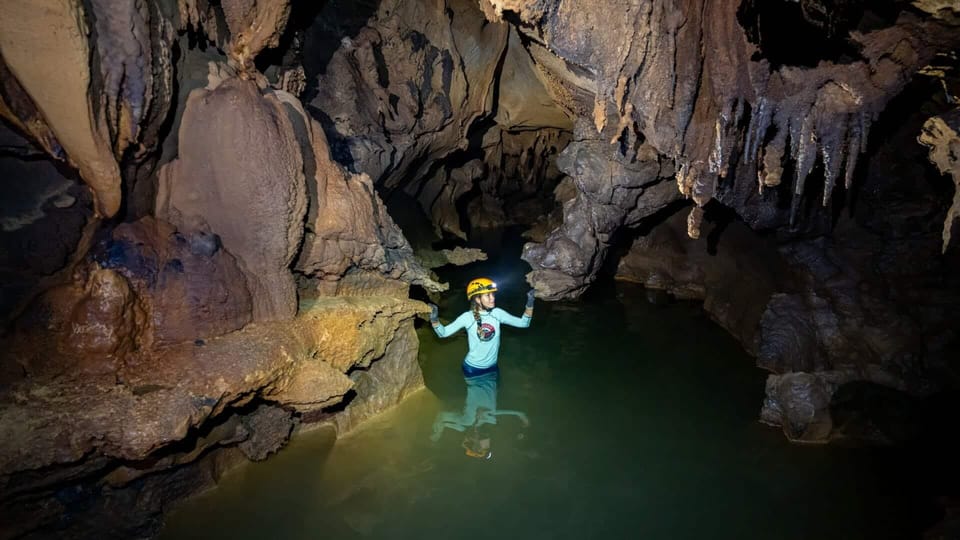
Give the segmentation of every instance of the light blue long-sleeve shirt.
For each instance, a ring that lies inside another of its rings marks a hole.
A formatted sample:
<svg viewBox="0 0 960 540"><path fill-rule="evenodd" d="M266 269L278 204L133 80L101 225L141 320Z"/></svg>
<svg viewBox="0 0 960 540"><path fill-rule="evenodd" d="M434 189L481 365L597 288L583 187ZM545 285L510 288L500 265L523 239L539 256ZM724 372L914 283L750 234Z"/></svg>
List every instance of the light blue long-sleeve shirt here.
<svg viewBox="0 0 960 540"><path fill-rule="evenodd" d="M432 440L439 440L444 429L451 429L456 431L463 432L473 427L478 427L484 424L497 424L497 416L517 416L525 426L530 423L525 413L513 410L501 410L497 408L498 380L497 372L488 374L466 379L467 393L463 411L459 413L455 411L445 411L439 412L434 422Z"/></svg>
<svg viewBox="0 0 960 540"><path fill-rule="evenodd" d="M468 339L468 352L463 362L470 366L481 369L488 368L497 363L500 343L500 335L501 323L520 328L530 327L531 317L525 313L522 317L516 317L499 308L494 308L491 312L480 310L481 337L476 330L477 323L472 311L466 311L448 325L438 324L432 327L439 337L444 338L451 336L461 329L465 329Z"/></svg>

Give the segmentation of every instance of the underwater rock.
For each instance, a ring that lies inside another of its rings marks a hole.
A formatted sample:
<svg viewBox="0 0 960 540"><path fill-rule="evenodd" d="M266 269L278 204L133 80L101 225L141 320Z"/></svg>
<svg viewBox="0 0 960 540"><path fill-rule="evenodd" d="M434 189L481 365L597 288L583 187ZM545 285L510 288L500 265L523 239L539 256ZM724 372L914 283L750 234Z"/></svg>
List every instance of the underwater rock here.
<svg viewBox="0 0 960 540"><path fill-rule="evenodd" d="M823 444L829 441L829 436L833 426L829 408L831 397L836 389L843 381L843 374L821 372L816 374L800 372L795 372L782 375L769 375L766 384L766 395L760 417L762 422L775 426L781 426L786 437L793 442Z"/></svg>

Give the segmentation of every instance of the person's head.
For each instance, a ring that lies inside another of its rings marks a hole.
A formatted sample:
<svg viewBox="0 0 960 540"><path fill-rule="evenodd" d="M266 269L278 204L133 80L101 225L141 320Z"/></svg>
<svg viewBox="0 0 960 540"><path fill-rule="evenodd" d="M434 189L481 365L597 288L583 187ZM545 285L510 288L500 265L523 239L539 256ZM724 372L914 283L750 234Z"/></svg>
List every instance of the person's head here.
<svg viewBox="0 0 960 540"><path fill-rule="evenodd" d="M484 427L476 427L466 430L462 446L467 456L480 459L489 459L492 457L491 440L489 433Z"/></svg>
<svg viewBox="0 0 960 540"><path fill-rule="evenodd" d="M474 309L492 310L495 306L495 293L498 289L496 283L488 278L481 277L473 280L467 285L467 297Z"/></svg>

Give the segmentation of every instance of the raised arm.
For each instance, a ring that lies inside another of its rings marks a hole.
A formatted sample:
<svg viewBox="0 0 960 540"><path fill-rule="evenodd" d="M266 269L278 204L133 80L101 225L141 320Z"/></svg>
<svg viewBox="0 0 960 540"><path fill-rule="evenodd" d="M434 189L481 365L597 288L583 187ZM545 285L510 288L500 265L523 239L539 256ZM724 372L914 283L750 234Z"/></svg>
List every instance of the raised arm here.
<svg viewBox="0 0 960 540"><path fill-rule="evenodd" d="M525 427L530 424L529 420L525 413L521 411L511 410L498 410L491 413L494 416L514 416L518 417Z"/></svg>
<svg viewBox="0 0 960 540"><path fill-rule="evenodd" d="M534 291L532 288L527 294L527 302L522 317L517 317L499 308L494 309L495 314L501 323L520 328L525 328L529 327L532 319L534 302Z"/></svg>
<svg viewBox="0 0 960 540"><path fill-rule="evenodd" d="M464 313L448 325L444 325L439 321L438 314L438 309L436 305L431 304L431 310L430 321L433 328L438 337L445 338L450 336L462 329L466 328L468 322L472 320L469 316L469 312Z"/></svg>

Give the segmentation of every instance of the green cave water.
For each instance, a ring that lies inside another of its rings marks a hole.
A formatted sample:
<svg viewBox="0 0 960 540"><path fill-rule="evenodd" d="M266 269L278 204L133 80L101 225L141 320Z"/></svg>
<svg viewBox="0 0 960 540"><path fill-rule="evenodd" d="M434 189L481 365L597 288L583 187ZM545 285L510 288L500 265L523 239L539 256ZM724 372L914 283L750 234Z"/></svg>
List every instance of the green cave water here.
<svg viewBox="0 0 960 540"><path fill-rule="evenodd" d="M420 357L427 388L339 441L326 429L303 433L272 458L230 472L216 489L180 503L166 517L163 539L467 538L838 539L915 538L936 519L894 471L897 458L890 450L791 445L780 432L757 421L766 376L746 353L693 302L651 303L640 286L623 283L601 283L577 302L538 302L530 329L503 328L496 410L523 412L528 425L518 415L504 414L482 429L493 454L486 460L465 455L465 434L448 428L432 438L434 421L441 412L453 418L463 411L468 392L459 366L467 345L464 334L440 341L425 323L419 323ZM486 274L499 280L498 306L519 315L526 290L518 240L492 238L486 249L504 248L498 258L440 274L452 284L440 303L442 320L450 321L466 308L462 290L469 278Z"/></svg>

